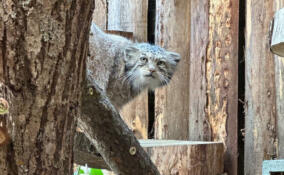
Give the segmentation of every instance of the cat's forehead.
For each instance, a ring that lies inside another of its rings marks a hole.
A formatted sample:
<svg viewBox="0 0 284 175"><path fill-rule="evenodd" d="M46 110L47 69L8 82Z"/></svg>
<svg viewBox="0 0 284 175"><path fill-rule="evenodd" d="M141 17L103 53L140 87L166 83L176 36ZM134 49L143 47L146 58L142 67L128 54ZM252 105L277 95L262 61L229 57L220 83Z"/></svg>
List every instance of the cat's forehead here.
<svg viewBox="0 0 284 175"><path fill-rule="evenodd" d="M147 43L142 43L144 44L140 44L139 47L141 54L146 55L144 56L155 57L162 57L166 56L166 50L160 47L155 45L151 45Z"/></svg>

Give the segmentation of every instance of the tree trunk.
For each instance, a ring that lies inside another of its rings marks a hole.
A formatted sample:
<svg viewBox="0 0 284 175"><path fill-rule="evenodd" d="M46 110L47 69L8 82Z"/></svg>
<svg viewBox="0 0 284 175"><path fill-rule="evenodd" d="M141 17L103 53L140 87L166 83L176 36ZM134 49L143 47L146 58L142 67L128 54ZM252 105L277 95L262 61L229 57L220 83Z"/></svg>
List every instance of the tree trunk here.
<svg viewBox="0 0 284 175"><path fill-rule="evenodd" d="M73 153L72 149L75 130L75 115L79 114L78 108L80 101L80 86L85 74L84 70L88 46L89 29L94 5L94 0L74 1L15 1L7 0L1 2L0 7L0 81L4 83L6 90L0 92L0 96L7 98L10 104L10 113L5 117L4 126L8 128L8 132L11 138L12 142L8 145L0 147L0 167L1 175L34 174L73 174Z"/></svg>

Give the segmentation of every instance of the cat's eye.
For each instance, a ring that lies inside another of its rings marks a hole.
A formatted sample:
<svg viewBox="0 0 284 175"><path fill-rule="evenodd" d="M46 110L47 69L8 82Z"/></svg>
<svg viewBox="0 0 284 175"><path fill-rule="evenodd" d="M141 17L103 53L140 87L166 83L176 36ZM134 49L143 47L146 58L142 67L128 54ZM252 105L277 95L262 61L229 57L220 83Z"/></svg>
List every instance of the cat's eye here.
<svg viewBox="0 0 284 175"><path fill-rule="evenodd" d="M159 66L164 66L165 64L165 62L163 61L158 61L157 64Z"/></svg>
<svg viewBox="0 0 284 175"><path fill-rule="evenodd" d="M149 60L145 57L141 57L140 60L143 62L147 62Z"/></svg>

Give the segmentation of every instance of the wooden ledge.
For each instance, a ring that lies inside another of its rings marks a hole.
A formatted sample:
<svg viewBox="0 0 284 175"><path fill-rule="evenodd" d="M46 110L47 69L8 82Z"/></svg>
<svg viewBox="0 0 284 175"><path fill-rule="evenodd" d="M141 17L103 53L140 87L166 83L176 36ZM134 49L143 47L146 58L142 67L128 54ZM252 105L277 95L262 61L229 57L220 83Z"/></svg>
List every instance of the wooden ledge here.
<svg viewBox="0 0 284 175"><path fill-rule="evenodd" d="M196 141L192 141L174 140L161 140L151 139L145 140L147 139L143 139L139 140L139 144L140 143L142 147L157 147L174 146L187 146L196 145L219 144L224 144L221 142L210 142Z"/></svg>

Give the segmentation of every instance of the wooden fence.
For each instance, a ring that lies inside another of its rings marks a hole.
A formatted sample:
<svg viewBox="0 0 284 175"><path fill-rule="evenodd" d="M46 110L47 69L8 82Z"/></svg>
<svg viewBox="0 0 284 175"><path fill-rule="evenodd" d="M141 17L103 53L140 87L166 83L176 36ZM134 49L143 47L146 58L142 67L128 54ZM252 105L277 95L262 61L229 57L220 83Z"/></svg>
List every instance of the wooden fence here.
<svg viewBox="0 0 284 175"><path fill-rule="evenodd" d="M261 175L262 160L276 158L284 158L284 134L283 91L284 58L277 57L271 54L269 47L269 27L275 11L284 7L284 0L247 0L246 2L234 0L156 0L155 43L172 51L179 52L182 56L182 60L179 65L178 70L169 86L159 89L155 93L155 129L154 138L159 139L167 139L205 141L222 141L225 146L225 171L230 175L244 174L249 175ZM134 40L147 42L149 23L148 14L149 8L147 0L96 0L96 8L94 14L94 22L105 30L115 30L132 32ZM148 95L146 91L121 111L124 119L133 130L138 138L148 139L148 127L149 118L148 107ZM243 103L245 112L238 112L238 102L243 92L238 92L238 86L245 87L245 99ZM238 136L245 121L245 142ZM242 73L245 78L245 83L238 85L238 79ZM240 56L243 51L245 55L245 61ZM239 62L241 66L245 65L245 69L239 68ZM238 25L245 20L245 25Z"/></svg>

